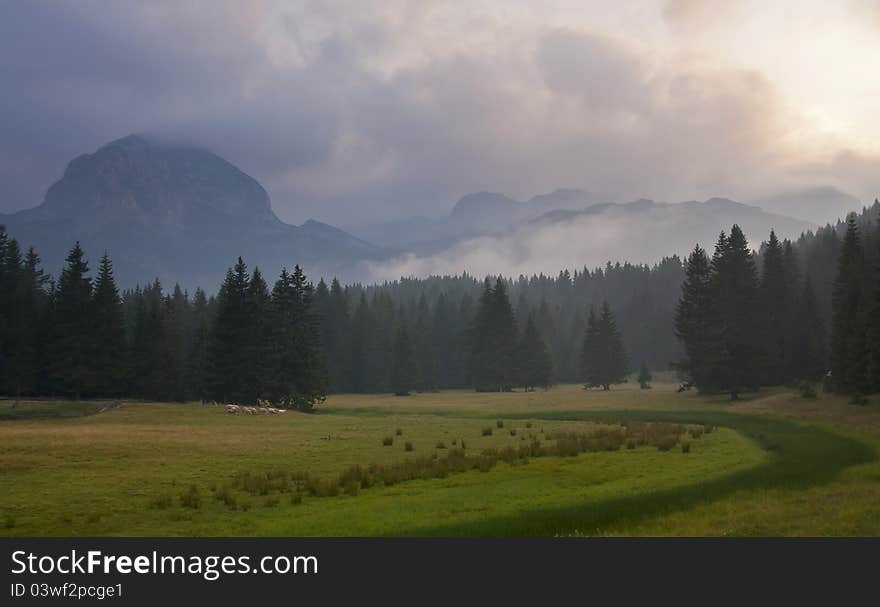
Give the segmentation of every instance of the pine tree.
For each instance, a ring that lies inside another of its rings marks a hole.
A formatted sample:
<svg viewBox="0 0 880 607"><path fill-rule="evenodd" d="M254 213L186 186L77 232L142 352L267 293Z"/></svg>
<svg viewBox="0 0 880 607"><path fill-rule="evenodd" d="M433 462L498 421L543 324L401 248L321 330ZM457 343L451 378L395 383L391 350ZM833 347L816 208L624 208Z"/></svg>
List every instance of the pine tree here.
<svg viewBox="0 0 880 607"><path fill-rule="evenodd" d="M826 371L826 336L825 327L818 309L818 304L812 284L808 276L805 282L796 310L793 323L797 330L793 335L791 354L791 372L790 379L799 379L813 381L818 380Z"/></svg>
<svg viewBox="0 0 880 607"><path fill-rule="evenodd" d="M638 377L638 381L641 389L650 389L651 387L649 382L653 379L650 371L645 361L643 361L641 365Z"/></svg>
<svg viewBox="0 0 880 607"><path fill-rule="evenodd" d="M194 326L190 348L187 357L187 383L188 393L194 398L204 403L208 400L207 375L209 332L210 321L209 317L207 296L201 288L197 288L193 297L193 318Z"/></svg>
<svg viewBox="0 0 880 607"><path fill-rule="evenodd" d="M95 368L95 392L103 396L121 396L125 389L125 362L126 340L122 304L116 284L111 261L106 251L101 259L92 299L93 316L94 326L92 331L97 341L93 361Z"/></svg>
<svg viewBox="0 0 880 607"><path fill-rule="evenodd" d="M601 387L605 390L609 390L611 385L624 382L626 377L628 365L627 355L620 335L617 329L615 318L608 303L604 301L602 305L600 316L596 317L593 308L591 308L582 350L582 368L586 387Z"/></svg>
<svg viewBox="0 0 880 607"><path fill-rule="evenodd" d="M782 384L785 380L786 338L787 320L789 316L787 289L789 285L785 275L784 249L773 230L763 252L763 265L760 286L760 304L761 312L759 316L762 323L761 332L765 354L764 361L763 380L766 385Z"/></svg>
<svg viewBox="0 0 880 607"><path fill-rule="evenodd" d="M499 276L493 288L489 279L485 281L484 290L471 331L471 379L476 391L509 391L514 386L515 356L517 333L515 319L504 281Z"/></svg>
<svg viewBox="0 0 880 607"><path fill-rule="evenodd" d="M398 330L395 342L392 371L392 377L391 381L393 393L397 396L408 396L413 388L415 383L416 370L413 349L405 326L401 326Z"/></svg>
<svg viewBox="0 0 880 607"><path fill-rule="evenodd" d="M730 394L731 399L737 399L741 391L758 389L764 373L761 367L762 353L760 332L755 321L759 314L758 279L753 258L744 235L738 225L733 225L729 238L720 238L712 261L711 298L712 321L717 323L717 333L719 337L718 359L713 364L710 381L720 390Z"/></svg>
<svg viewBox="0 0 880 607"><path fill-rule="evenodd" d="M250 278L244 261L239 257L234 268L228 270L217 299L217 314L213 325L209 349L209 388L208 392L213 400L228 403L253 404L254 394L247 389L246 377L248 366L248 343L252 337L250 329L251 323L248 292L250 285Z"/></svg>
<svg viewBox="0 0 880 607"><path fill-rule="evenodd" d="M418 301L414 325L413 350L416 366L416 389L423 392L432 391L437 388L435 351L435 344L432 338L432 318L424 291Z"/></svg>
<svg viewBox="0 0 880 607"><path fill-rule="evenodd" d="M88 275L89 269L82 249L78 241L66 257L66 264L60 276L55 297L55 306L54 333L52 346L53 376L56 387L76 399L85 395L93 385L93 359L95 339L91 302L92 296L92 283Z"/></svg>
<svg viewBox="0 0 880 607"><path fill-rule="evenodd" d="M553 360L532 316L530 314L525 329L517 347L517 364L516 383L528 391L535 388L549 388L553 382Z"/></svg>
<svg viewBox="0 0 880 607"><path fill-rule="evenodd" d="M367 392L370 385L370 379L367 374L372 345L371 339L373 326L372 317L366 295L362 292L352 320L352 330L351 361L350 365L351 373L350 384L353 391L358 392Z"/></svg>
<svg viewBox="0 0 880 607"><path fill-rule="evenodd" d="M266 367L268 371L265 376L264 391L267 398L283 407L311 412L315 404L324 400L326 396L327 382L320 341L320 320L314 305L314 287L308 283L304 274L298 265L291 274L283 270L272 291L268 309L268 322L271 330L266 338L269 345L266 356Z"/></svg>
<svg viewBox="0 0 880 607"><path fill-rule="evenodd" d="M874 283L869 287L872 291L873 296L867 321L867 333L869 348L868 352L867 375L866 383L872 392L880 392L880 226L877 230L877 251L873 273L873 277L869 277L869 284Z"/></svg>
<svg viewBox="0 0 880 607"><path fill-rule="evenodd" d="M696 385L702 391L711 391L710 372L714 355L714 344L711 315L711 282L710 263L705 251L698 244L688 258L685 271L685 277L681 287L681 296L677 305L674 319L676 335L684 345L685 359L677 364L678 369L684 376L686 380ZM726 237L722 234L721 240L726 243Z"/></svg>
<svg viewBox="0 0 880 607"><path fill-rule="evenodd" d="M833 284L832 297L833 307L830 362L832 387L837 391L844 393L864 392L867 386L865 324L863 314L863 286L864 254L854 213L847 220L847 228L839 258L837 275Z"/></svg>
<svg viewBox="0 0 880 607"><path fill-rule="evenodd" d="M323 280L316 286L315 303L320 315L321 327L321 341L327 366L329 391L334 392L344 392L351 389L351 320L349 315L347 298L338 280L334 277L328 290Z"/></svg>

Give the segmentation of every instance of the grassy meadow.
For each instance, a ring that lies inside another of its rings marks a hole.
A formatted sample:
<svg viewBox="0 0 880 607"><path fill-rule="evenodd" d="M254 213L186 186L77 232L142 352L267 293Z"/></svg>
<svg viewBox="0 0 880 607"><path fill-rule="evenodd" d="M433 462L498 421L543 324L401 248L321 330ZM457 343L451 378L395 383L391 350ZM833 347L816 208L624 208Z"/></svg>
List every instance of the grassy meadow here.
<svg viewBox="0 0 880 607"><path fill-rule="evenodd" d="M782 389L765 391L737 403L675 391L673 384L660 384L644 392L629 384L605 393L563 385L547 391L490 394L454 391L399 397L384 395L341 395L329 397L316 414L227 415L220 406L126 402L122 407L104 410L107 404L43 402L0 405L0 534L13 536L188 535L220 536L381 535L880 535L880 405L849 406L844 399L823 395L811 400ZM561 456L561 445L574 436L584 445L608 436L618 441ZM650 441L632 437L676 431L674 446L658 447L665 435ZM479 461L487 464L459 469L452 464Z"/></svg>

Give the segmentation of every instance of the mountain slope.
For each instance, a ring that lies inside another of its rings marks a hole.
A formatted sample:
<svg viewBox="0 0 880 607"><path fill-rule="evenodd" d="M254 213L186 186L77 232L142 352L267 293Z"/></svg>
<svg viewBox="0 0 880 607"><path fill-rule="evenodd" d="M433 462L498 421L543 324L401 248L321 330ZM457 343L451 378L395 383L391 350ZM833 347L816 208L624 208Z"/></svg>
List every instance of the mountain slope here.
<svg viewBox="0 0 880 607"><path fill-rule="evenodd" d="M57 274L73 241L80 240L93 265L106 249L115 263L120 284L128 286L158 278L167 285L176 282L191 288L200 285L212 291L239 254L252 266L259 265L270 280L285 266L301 263L311 274L343 271L352 261L379 255L379 249L338 229L311 220L302 226L285 225L273 212L267 191L255 180L215 154L198 148L160 143L137 136L128 136L105 145L94 153L82 155L70 162L61 179L50 187L42 205L0 219L25 248L33 244L42 257L47 270Z"/></svg>

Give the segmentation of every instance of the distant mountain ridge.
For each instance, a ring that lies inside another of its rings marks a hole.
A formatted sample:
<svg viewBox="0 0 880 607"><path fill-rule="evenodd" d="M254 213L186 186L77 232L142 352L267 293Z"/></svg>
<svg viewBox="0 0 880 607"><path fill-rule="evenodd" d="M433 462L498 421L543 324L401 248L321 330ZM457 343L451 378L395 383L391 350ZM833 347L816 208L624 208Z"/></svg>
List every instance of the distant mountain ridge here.
<svg viewBox="0 0 880 607"><path fill-rule="evenodd" d="M844 219L848 213L861 211L864 205L858 198L830 186L821 186L798 191L781 193L755 201L756 205L768 211L810 221L819 225L833 224L839 219Z"/></svg>
<svg viewBox="0 0 880 607"><path fill-rule="evenodd" d="M191 289L198 285L213 292L227 269L240 254L251 268L257 264L270 280L285 266L302 265L313 275L342 272L358 260L382 255L380 249L339 229L311 220L299 227L283 223L272 210L269 195L257 181L217 155L201 148L165 143L133 134L106 144L93 153L81 155L70 162L63 176L49 188L41 206L0 217L10 234L25 247L34 245L49 271L57 273L69 248L79 239L95 267L98 258L106 249L114 262L120 284L127 286L159 279L167 285L177 282Z"/></svg>
<svg viewBox="0 0 880 607"><path fill-rule="evenodd" d="M659 220L681 222L702 234L708 230L728 230L733 223L740 223L741 227L758 228L763 232L774 228L780 233L794 237L805 231L815 229L819 223L767 211L757 206L717 197L706 200L670 203L641 199L625 203L601 202L587 192L575 189L560 189L521 201L500 193L490 192L478 192L466 195L456 202L448 216L433 219L424 217L403 219L375 225L360 231L363 237L382 246L422 254L436 253L468 239L497 235L517 231L528 225L545 225L591 216L621 217L626 215L651 214Z"/></svg>

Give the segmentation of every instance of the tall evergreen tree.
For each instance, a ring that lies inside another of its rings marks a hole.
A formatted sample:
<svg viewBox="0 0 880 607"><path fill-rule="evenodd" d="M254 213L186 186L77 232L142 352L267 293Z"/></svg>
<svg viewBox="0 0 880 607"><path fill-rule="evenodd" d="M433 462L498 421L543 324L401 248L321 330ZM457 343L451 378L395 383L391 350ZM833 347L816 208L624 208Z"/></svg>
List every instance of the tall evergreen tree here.
<svg viewBox="0 0 880 607"><path fill-rule="evenodd" d="M832 385L836 391L847 393L856 392L864 392L866 388L866 353L865 324L863 314L863 287L864 253L855 217L852 213L847 220L847 228L839 258L837 275L833 284L832 299L833 307L830 360Z"/></svg>
<svg viewBox="0 0 880 607"><path fill-rule="evenodd" d="M194 326L192 340L187 357L187 380L188 392L190 396L203 402L207 402L208 396L207 375L209 334L209 316L207 296L201 288L197 288L193 297L193 320Z"/></svg>
<svg viewBox="0 0 880 607"><path fill-rule="evenodd" d="M685 359L677 364L680 371L686 379L702 390L710 389L710 375L711 363L714 353L714 344L711 311L711 278L709 257L698 244L687 260L684 280L681 287L681 297L675 311L675 334L683 342ZM726 237L722 233L722 241L726 243Z"/></svg>
<svg viewBox="0 0 880 607"><path fill-rule="evenodd" d="M538 388L549 388L553 382L553 361L544 340L539 332L533 317L529 314L525 329L517 347L516 364L516 383L527 390Z"/></svg>
<svg viewBox="0 0 880 607"><path fill-rule="evenodd" d="M405 326L401 326L398 330L395 342L393 357L392 373L391 384L393 393L398 396L408 396L415 385L417 371L414 359L414 354L407 330Z"/></svg>
<svg viewBox="0 0 880 607"><path fill-rule="evenodd" d="M314 305L314 287L310 284L298 265L291 274L284 269L273 288L269 305L269 323L272 329L267 338L270 346L266 359L268 372L264 391L268 399L284 407L308 412L313 410L315 404L323 401L326 396L327 382L320 341L320 319Z"/></svg>
<svg viewBox="0 0 880 607"><path fill-rule="evenodd" d="M217 298L217 313L213 327L208 353L209 366L209 393L212 400L250 404L254 402L255 395L248 388L246 375L248 366L248 343L252 338L249 299L250 276L243 260L239 257L234 268L228 270Z"/></svg>
<svg viewBox="0 0 880 607"><path fill-rule="evenodd" d="M783 248L774 231L771 230L770 237L763 251L763 265L760 286L760 313L758 317L762 324L760 337L763 337L763 346L765 350L763 376L765 384L782 384L785 379L787 321L791 312L788 308L788 287Z"/></svg>
<svg viewBox="0 0 880 607"><path fill-rule="evenodd" d="M728 238L720 238L712 262L712 277L710 283L713 320L718 323L718 356L713 365L710 381L720 390L729 393L732 399L737 399L741 391L757 389L761 384L763 373L761 366L762 357L761 336L755 318L759 316L758 281L754 260L740 226L734 225Z"/></svg>
<svg viewBox="0 0 880 607"><path fill-rule="evenodd" d="M823 375L826 369L826 335L825 326L819 312L817 298L809 277L805 280L803 289L797 306L793 324L797 329L793 334L789 378L795 380L817 380Z"/></svg>
<svg viewBox="0 0 880 607"><path fill-rule="evenodd" d="M104 396L121 396L125 390L125 367L126 340L122 304L116 284L112 264L106 251L101 259L92 299L93 317L94 326L92 330L96 340L93 362L95 367L95 392Z"/></svg>
<svg viewBox="0 0 880 607"><path fill-rule="evenodd" d="M620 334L617 329L615 318L608 303L604 301L598 319L591 307L582 349L582 371L586 387L602 387L605 391L609 390L611 385L621 383L625 381L628 368L628 358Z"/></svg>
<svg viewBox="0 0 880 607"><path fill-rule="evenodd" d="M487 278L476 316L471 329L471 379L476 390L481 391L508 391L514 386L515 354L517 339L516 323L504 280L498 277L493 288L490 282Z"/></svg>
<svg viewBox="0 0 880 607"><path fill-rule="evenodd" d="M94 375L93 359L95 339L91 305L92 295L92 283L88 275L89 270L81 245L77 242L66 257L66 264L60 276L55 297L54 335L52 345L53 377L56 388L78 400L85 395L93 385Z"/></svg>

